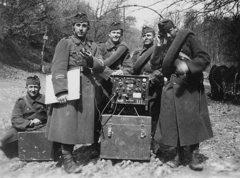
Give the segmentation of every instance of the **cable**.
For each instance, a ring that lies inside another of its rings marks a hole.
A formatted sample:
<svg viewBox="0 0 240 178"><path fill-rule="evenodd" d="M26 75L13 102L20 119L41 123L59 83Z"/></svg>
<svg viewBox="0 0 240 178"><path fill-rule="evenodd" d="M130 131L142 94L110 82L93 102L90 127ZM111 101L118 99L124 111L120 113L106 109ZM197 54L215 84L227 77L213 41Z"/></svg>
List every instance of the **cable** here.
<svg viewBox="0 0 240 178"><path fill-rule="evenodd" d="M114 98L114 97L118 95L114 94L110 99L107 104L106 104L104 108L100 114L99 117L99 121L103 113L109 104Z"/></svg>
<svg viewBox="0 0 240 178"><path fill-rule="evenodd" d="M103 125L102 123L102 130L103 128L109 120L113 115L115 112L117 108L118 104L116 103L115 107L112 113L107 119ZM119 99L120 96L119 95L117 99Z"/></svg>

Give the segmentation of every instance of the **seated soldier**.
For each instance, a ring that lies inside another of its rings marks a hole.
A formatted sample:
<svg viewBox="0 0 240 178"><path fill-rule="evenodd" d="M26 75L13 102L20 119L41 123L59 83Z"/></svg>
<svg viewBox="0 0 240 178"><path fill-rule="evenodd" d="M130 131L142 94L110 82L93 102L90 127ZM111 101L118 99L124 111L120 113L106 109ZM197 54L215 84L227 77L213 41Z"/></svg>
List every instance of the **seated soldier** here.
<svg viewBox="0 0 240 178"><path fill-rule="evenodd" d="M42 128L46 123L47 119L47 109L45 103L45 96L41 94L39 92L41 88L40 83L39 77L35 75L33 76L27 77L26 81L26 85L27 93L25 96L21 97L16 101L12 112L11 121L12 125L11 127L0 140L0 148L2 149L9 144L17 141L18 140L17 133L20 132L34 130Z"/></svg>

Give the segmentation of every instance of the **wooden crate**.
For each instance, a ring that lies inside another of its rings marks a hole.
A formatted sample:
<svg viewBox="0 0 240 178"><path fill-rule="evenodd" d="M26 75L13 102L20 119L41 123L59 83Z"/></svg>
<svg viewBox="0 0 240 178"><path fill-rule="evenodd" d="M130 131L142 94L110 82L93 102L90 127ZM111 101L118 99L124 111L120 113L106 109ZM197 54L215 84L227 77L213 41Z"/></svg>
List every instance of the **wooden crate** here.
<svg viewBox="0 0 240 178"><path fill-rule="evenodd" d="M100 157L108 159L119 159L140 160L150 160L150 155L151 133L151 116L140 116L118 115L109 115L107 114L102 116L102 123L103 127L101 136L101 140Z"/></svg>
<svg viewBox="0 0 240 178"><path fill-rule="evenodd" d="M18 155L20 159L20 160L29 161L53 161L54 159L54 155L53 142L49 141L45 136L45 131L33 131L29 132L19 132L18 135Z"/></svg>

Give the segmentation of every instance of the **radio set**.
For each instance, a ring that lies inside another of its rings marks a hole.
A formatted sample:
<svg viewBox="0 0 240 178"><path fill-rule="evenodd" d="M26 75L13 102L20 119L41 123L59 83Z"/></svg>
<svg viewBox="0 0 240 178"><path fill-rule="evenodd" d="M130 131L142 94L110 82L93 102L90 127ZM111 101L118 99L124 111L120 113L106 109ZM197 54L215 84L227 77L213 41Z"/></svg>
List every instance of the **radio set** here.
<svg viewBox="0 0 240 178"><path fill-rule="evenodd" d="M149 84L150 82L149 77L145 76L125 75L114 75L112 79L113 83L112 92L111 108L118 107L118 104L121 110L118 114L117 110L111 114L102 114L102 127L101 142L100 157L106 159L122 159L145 160L150 160L151 152L150 148L151 142L151 117L144 115L139 115L138 109L142 112L142 106L145 106L145 111L148 111L149 95ZM124 113L125 106L127 106L128 110ZM121 115L122 110L123 114Z"/></svg>
<svg viewBox="0 0 240 178"><path fill-rule="evenodd" d="M148 76L122 75L114 75L112 81L113 79L113 83L112 94L116 98L112 100L112 104L118 104L143 105L148 106L149 98L149 78Z"/></svg>

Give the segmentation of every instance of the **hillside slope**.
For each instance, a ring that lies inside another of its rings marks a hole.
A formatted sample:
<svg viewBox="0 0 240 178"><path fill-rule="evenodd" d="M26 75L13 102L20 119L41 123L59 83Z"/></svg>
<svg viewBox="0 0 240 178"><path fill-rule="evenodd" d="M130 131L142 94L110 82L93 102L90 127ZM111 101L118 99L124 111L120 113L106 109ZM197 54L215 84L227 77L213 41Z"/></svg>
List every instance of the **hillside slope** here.
<svg viewBox="0 0 240 178"><path fill-rule="evenodd" d="M14 73L15 69L18 69L23 70L27 72L35 72L40 71L41 59L41 48L31 46L27 41L10 39L3 39L5 40L0 40L0 77L6 77L12 73ZM6 68L11 68L10 70Z"/></svg>

